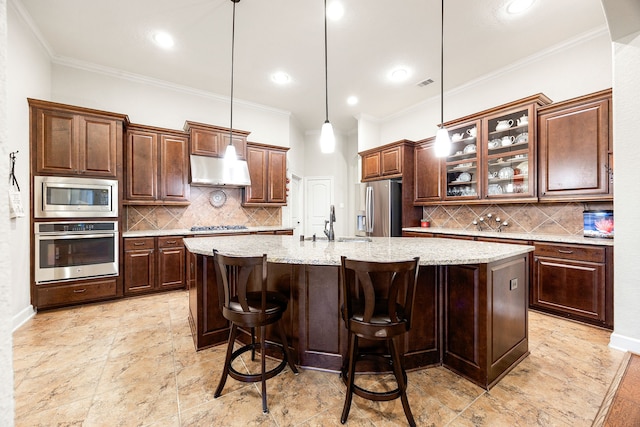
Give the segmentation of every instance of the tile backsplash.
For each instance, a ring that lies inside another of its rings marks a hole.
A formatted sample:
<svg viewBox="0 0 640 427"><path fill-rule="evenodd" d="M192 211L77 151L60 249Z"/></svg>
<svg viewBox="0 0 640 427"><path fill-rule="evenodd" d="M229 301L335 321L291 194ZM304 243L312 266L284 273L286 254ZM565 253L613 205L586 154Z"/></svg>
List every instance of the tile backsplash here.
<svg viewBox="0 0 640 427"><path fill-rule="evenodd" d="M222 225L269 226L282 224L281 207L245 207L241 206L242 198L242 190L238 188L225 188L199 187L191 186L190 206L165 206L133 205L125 207L125 231L176 229L187 229L197 225L201 226ZM219 207L215 207L214 204L219 206L219 197L215 202L210 201L212 193L222 191L226 197L226 201Z"/></svg>
<svg viewBox="0 0 640 427"><path fill-rule="evenodd" d="M499 217L501 222L507 221L509 225L503 228L503 232L530 233L564 235L582 235L584 226L583 217L583 210L613 210L613 203L530 203L528 204L501 204L479 205L443 205L423 207L423 217L431 222L431 227L437 227L457 229L474 229L478 227L472 223L481 216L485 217L490 213L494 218Z"/></svg>

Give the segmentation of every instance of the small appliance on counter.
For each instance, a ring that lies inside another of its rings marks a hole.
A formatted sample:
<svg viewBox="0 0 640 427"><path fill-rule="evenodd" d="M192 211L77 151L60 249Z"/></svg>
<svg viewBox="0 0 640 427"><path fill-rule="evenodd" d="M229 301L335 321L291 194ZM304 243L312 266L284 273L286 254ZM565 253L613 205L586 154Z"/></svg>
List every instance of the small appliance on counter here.
<svg viewBox="0 0 640 427"><path fill-rule="evenodd" d="M583 212L584 224L584 237L609 238L614 238L614 219L612 210L588 210Z"/></svg>

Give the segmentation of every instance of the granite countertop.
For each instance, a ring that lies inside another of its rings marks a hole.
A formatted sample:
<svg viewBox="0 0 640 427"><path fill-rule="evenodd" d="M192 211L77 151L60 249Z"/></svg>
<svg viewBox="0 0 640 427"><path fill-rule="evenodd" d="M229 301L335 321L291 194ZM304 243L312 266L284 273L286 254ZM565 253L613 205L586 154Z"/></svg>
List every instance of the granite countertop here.
<svg viewBox="0 0 640 427"><path fill-rule="evenodd" d="M410 227L401 229L404 231L424 233L443 234L480 237L491 237L507 239L559 243L568 243L592 245L610 246L614 246L614 239L602 238L594 238L575 235L557 235L547 234L521 233L486 231L474 230L468 230L434 227Z"/></svg>
<svg viewBox="0 0 640 427"><path fill-rule="evenodd" d="M420 256L420 265L449 265L487 263L533 251L533 246L445 239L426 239L395 237L372 237L370 242L356 241L341 242L337 241L330 242L324 239L300 241L299 236L263 235L242 235L201 238L186 238L184 242L188 250L194 253L204 255L213 255L213 248L224 253L240 256L260 256L266 252L268 262L281 263L322 265L339 265L341 255L356 259L374 261L394 261L411 259L416 256Z"/></svg>
<svg viewBox="0 0 640 427"><path fill-rule="evenodd" d="M187 236L210 235L219 234L242 233L288 230L293 230L293 227L277 226L260 226L258 227L249 227L245 229L208 230L200 231L192 231L189 229L174 229L152 230L147 230L127 231L123 233L123 237L127 238L134 237L144 237L167 236Z"/></svg>

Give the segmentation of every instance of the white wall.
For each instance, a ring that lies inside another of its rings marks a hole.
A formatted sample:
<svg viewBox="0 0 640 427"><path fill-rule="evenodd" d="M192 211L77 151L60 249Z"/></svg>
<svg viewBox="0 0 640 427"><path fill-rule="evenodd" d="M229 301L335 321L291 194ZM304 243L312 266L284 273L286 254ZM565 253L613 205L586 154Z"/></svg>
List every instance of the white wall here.
<svg viewBox="0 0 640 427"><path fill-rule="evenodd" d="M537 54L461 87L445 92L444 97L444 120L448 121L532 95L543 93L555 102L564 100L611 87L612 83L612 64L611 43L606 27L602 29L556 46L552 49ZM380 135L375 147L403 139L418 141L435 135L440 121L440 96L426 100L422 103L385 119L381 122L364 117L364 123L359 123L359 129L367 129L366 138L359 139L359 152L372 147L373 134L378 127Z"/></svg>
<svg viewBox="0 0 640 427"><path fill-rule="evenodd" d="M640 264L638 260L640 256L640 227L640 207L638 167L640 163L640 153L638 123L640 119L640 56L640 31L614 42L614 83L613 88L614 98L614 140L615 188L614 209L616 228L614 264L614 333L611 338L611 346L640 353Z"/></svg>
<svg viewBox="0 0 640 427"><path fill-rule="evenodd" d="M186 120L227 127L229 126L229 98L218 95L153 80L137 75L118 73L112 70L89 67L85 64L75 64L56 62L53 67L52 101L126 114L132 123L136 123L173 129L182 129ZM290 113L273 108L250 103L234 98L234 128L252 132L248 137L249 141L286 147L289 147Z"/></svg>
<svg viewBox="0 0 640 427"><path fill-rule="evenodd" d="M11 268L9 239L3 238L0 241L0 251L3 255L0 259L0 366L3 366L0 370L0 425L7 426L14 426L13 376L12 349L12 321L11 298L12 297L10 276ZM0 0L0 153L4 161L0 162L0 176L8 176L9 171L8 154L10 153L8 133L7 78L7 18L7 6L5 0ZM8 208L6 203L0 203L0 235L7 236L9 232ZM8 187L7 180L0 180L0 194L6 194Z"/></svg>
<svg viewBox="0 0 640 427"><path fill-rule="evenodd" d="M51 66L45 49L37 40L18 13L13 2L9 2L8 11L8 51L7 76L9 83L7 92L8 98L8 117L9 129L8 151L18 151L16 166L16 173L22 195L22 201L28 213L30 180L29 175L29 111L27 98L49 98L51 91ZM11 244L11 264L12 312L14 329L33 314L30 298L30 278L29 217L11 219L8 235L3 233Z"/></svg>

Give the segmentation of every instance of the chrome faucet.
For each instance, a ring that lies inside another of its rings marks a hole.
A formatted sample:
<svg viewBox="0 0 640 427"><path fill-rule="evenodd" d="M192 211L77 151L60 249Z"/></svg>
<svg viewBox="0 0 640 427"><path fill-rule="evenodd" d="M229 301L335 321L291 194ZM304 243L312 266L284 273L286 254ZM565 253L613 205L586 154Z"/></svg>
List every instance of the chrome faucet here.
<svg viewBox="0 0 640 427"><path fill-rule="evenodd" d="M335 237L333 225L336 220L335 217L335 209L334 205L330 205L330 218L329 220L325 220L325 227L324 232L327 237L329 241L334 241ZM327 231L327 224L329 224L329 228Z"/></svg>

